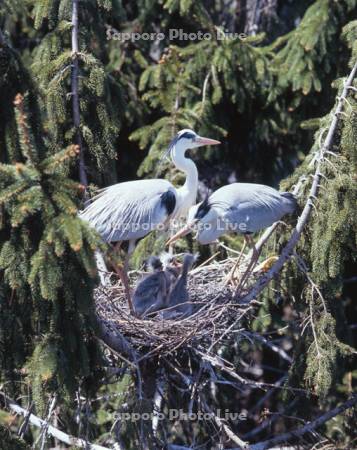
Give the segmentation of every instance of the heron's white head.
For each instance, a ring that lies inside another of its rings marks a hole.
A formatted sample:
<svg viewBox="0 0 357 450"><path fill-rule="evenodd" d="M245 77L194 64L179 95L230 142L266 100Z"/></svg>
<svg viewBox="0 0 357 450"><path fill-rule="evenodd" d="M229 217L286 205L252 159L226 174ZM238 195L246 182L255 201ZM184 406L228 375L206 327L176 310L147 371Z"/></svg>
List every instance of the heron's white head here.
<svg viewBox="0 0 357 450"><path fill-rule="evenodd" d="M187 149L192 149L204 146L212 145L216 145L220 144L220 141L200 136L192 130L188 129L183 129L177 133L170 143L167 151L173 159L183 157Z"/></svg>
<svg viewBox="0 0 357 450"><path fill-rule="evenodd" d="M210 203L208 197L204 201L191 207L189 211L186 225L167 241L166 246L171 244L180 238L198 229L198 236L203 232L208 236L212 230L212 234L217 228L218 214L216 210Z"/></svg>

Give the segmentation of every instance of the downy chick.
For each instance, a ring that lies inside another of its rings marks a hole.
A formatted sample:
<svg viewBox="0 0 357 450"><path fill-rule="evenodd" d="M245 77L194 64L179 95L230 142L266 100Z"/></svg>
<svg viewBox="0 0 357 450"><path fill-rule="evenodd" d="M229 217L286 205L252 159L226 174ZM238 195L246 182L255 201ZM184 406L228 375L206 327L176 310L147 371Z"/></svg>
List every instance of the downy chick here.
<svg viewBox="0 0 357 450"><path fill-rule="evenodd" d="M175 317L186 317L192 314L193 311L192 304L190 304L190 298L189 293L187 287L187 279L188 273L194 263L196 259L196 256L189 254L185 254L183 262L181 274L173 285L169 295L168 304L169 310L163 312L163 317L167 319Z"/></svg>
<svg viewBox="0 0 357 450"><path fill-rule="evenodd" d="M144 278L140 280L135 290L133 297L133 304L137 315L141 317L167 307L168 297L171 285L175 281L179 274L178 270L173 263L172 257L169 258L165 256L161 258L152 255L148 260L147 264L151 272L151 274L144 276Z"/></svg>

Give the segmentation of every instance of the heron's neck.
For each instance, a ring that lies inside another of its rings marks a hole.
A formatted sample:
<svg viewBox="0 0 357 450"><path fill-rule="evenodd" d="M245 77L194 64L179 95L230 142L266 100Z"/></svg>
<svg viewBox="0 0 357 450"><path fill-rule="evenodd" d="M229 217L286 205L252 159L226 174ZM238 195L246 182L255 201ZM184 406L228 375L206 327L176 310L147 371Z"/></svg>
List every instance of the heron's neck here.
<svg viewBox="0 0 357 450"><path fill-rule="evenodd" d="M194 162L190 159L185 157L185 149L175 147L172 151L172 159L175 165L179 170L183 171L186 175L186 179L184 184L179 190L180 195L182 196L182 200L184 208L187 209L195 203L196 201L198 186L198 173L197 168Z"/></svg>

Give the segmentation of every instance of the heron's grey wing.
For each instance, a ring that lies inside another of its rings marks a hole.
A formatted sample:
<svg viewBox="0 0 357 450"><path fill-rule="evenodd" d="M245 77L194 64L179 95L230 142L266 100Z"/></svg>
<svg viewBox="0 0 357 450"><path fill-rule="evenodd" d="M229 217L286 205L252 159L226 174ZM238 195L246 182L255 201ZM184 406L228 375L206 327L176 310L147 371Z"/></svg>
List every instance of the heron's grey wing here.
<svg viewBox="0 0 357 450"><path fill-rule="evenodd" d="M235 231L244 233L247 232L255 232L267 227L278 220L287 213L290 212L287 208L286 200L280 192L268 186L255 184L243 183L237 183L238 186L228 185L227 187L232 186L231 190L226 190L227 197L224 200L229 207L225 208L218 206L221 211L221 216Z"/></svg>
<svg viewBox="0 0 357 450"><path fill-rule="evenodd" d="M170 216L175 208L177 196L175 188L166 180L156 179L154 180L140 180L121 183L108 187L99 194L90 205L85 208L80 214L81 218L89 222L101 235L106 242L116 241L134 240L145 236L159 225L164 223Z"/></svg>

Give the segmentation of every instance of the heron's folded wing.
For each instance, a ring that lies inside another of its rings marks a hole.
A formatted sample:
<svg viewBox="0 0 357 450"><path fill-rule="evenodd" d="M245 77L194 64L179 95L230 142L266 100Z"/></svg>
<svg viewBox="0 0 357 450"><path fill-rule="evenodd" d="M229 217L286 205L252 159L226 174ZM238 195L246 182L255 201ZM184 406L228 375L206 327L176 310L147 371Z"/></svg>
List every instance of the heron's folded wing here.
<svg viewBox="0 0 357 450"><path fill-rule="evenodd" d="M84 220L88 221L101 235L106 242L117 241L134 239L138 239L144 236L154 229L159 225L164 223L170 215L176 203L176 192L174 187L168 181L159 179L155 180L140 180L122 183L111 186L102 191L86 209L80 213L80 217Z"/></svg>
<svg viewBox="0 0 357 450"><path fill-rule="evenodd" d="M231 206L223 212L222 216L237 232L255 232L267 227L281 218L285 214L285 210L282 206L282 200L279 192L272 189L270 190L261 190L253 191L250 193L245 193L243 201L239 201L233 206Z"/></svg>

